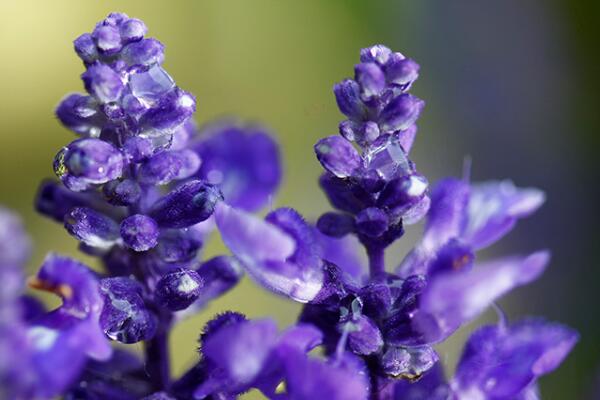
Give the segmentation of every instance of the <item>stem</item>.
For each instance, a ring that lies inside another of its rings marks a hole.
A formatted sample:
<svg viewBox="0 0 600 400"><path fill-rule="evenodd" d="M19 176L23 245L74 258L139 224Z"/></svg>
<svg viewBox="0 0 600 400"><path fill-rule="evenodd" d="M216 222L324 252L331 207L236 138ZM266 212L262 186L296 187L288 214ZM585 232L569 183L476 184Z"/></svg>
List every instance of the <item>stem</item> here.
<svg viewBox="0 0 600 400"><path fill-rule="evenodd" d="M150 340L145 342L146 370L155 391L165 390L170 385L170 359L168 339L171 325L170 317L159 319L159 324L156 335Z"/></svg>
<svg viewBox="0 0 600 400"><path fill-rule="evenodd" d="M370 245L366 245L366 249L368 257L369 263L370 275L371 279L373 279L384 274L385 272L385 252L384 247Z"/></svg>

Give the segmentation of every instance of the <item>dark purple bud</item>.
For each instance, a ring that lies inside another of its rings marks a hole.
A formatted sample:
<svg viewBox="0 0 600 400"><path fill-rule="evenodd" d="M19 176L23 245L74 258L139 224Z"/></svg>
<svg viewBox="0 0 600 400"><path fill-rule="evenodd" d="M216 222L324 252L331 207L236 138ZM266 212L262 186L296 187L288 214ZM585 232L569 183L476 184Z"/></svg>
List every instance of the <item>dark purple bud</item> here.
<svg viewBox="0 0 600 400"><path fill-rule="evenodd" d="M314 149L318 159L325 169L340 178L350 177L361 165L361 159L359 154L349 141L339 136L331 136L322 139L314 145Z"/></svg>
<svg viewBox="0 0 600 400"><path fill-rule="evenodd" d="M398 53L393 53L384 67L387 80L391 83L401 86L404 91L418 78L419 72L419 66L413 59L406 58Z"/></svg>
<svg viewBox="0 0 600 400"><path fill-rule="evenodd" d="M114 54L120 51L122 47L121 43L121 39L118 27L107 25L99 25L93 30L92 37L96 45L101 53L108 55Z"/></svg>
<svg viewBox="0 0 600 400"><path fill-rule="evenodd" d="M243 274L243 268L234 257L226 256L217 256L205 262L197 271L204 283L203 288L199 295L197 302L198 306L202 307L212 300L220 296L235 286L239 281Z"/></svg>
<svg viewBox="0 0 600 400"><path fill-rule="evenodd" d="M401 94L390 101L380 114L380 119L379 124L380 128L383 132L390 133L399 130L405 130L417 120L425 104L421 99L409 94Z"/></svg>
<svg viewBox="0 0 600 400"><path fill-rule="evenodd" d="M103 185L103 193L108 202L113 205L120 206L129 206L138 202L141 195L141 189L138 183L131 179L126 179L122 181L114 180Z"/></svg>
<svg viewBox="0 0 600 400"><path fill-rule="evenodd" d="M348 79L334 85L334 92L338 106L341 112L352 119L361 120L366 116L366 107L360 97L360 86L353 80Z"/></svg>
<svg viewBox="0 0 600 400"><path fill-rule="evenodd" d="M372 146L365 155L365 159L367 164L367 170L372 170L377 172L381 178L387 181L406 175L412 170L411 165L404 150L395 137L381 137Z"/></svg>
<svg viewBox="0 0 600 400"><path fill-rule="evenodd" d="M394 300L391 289L387 283L373 282L361 288L358 294L363 303L363 312L371 318L379 318L387 314L392 305Z"/></svg>
<svg viewBox="0 0 600 400"><path fill-rule="evenodd" d="M408 379L416 379L433 367L436 362L440 359L433 348L429 346L422 347L389 347L381 357L380 362L383 371L388 375L395 377L402 377Z"/></svg>
<svg viewBox="0 0 600 400"><path fill-rule="evenodd" d="M372 62L381 65L387 64L389 58L392 54L391 50L385 46L381 45L375 45L370 47L361 49L360 54L360 61L364 63Z"/></svg>
<svg viewBox="0 0 600 400"><path fill-rule="evenodd" d="M414 175L405 176L395 179L387 183L380 195L377 201L378 206L387 208L395 212L401 212L407 210L419 202L425 194L428 184L426 178L419 174L412 174Z"/></svg>
<svg viewBox="0 0 600 400"><path fill-rule="evenodd" d="M100 290L104 298L104 307L100 317L100 323L101 327L109 338L124 343L135 343L144 340L151 339L155 334L157 326L157 319L155 315L146 308L142 295L142 286L136 281L126 277L115 277L111 278L102 279L100 285Z"/></svg>
<svg viewBox="0 0 600 400"><path fill-rule="evenodd" d="M76 207L88 206L90 202L86 195L73 192L56 182L52 181L44 181L40 186L36 195L35 204L36 210L42 214L52 218L63 223L65 215L72 209Z"/></svg>
<svg viewBox="0 0 600 400"><path fill-rule="evenodd" d="M328 212L320 216L317 222L317 227L321 233L331 237L340 238L352 232L354 228L354 219L351 215L333 212Z"/></svg>
<svg viewBox="0 0 600 400"><path fill-rule="evenodd" d="M356 228L358 232L369 237L379 237L388 229L389 223L389 218L386 212L376 207L371 207L363 210L356 216Z"/></svg>
<svg viewBox="0 0 600 400"><path fill-rule="evenodd" d="M155 39L144 39L142 40L128 44L123 50L122 54L127 63L131 66L135 65L148 66L155 64L161 64L164 60L164 45Z"/></svg>
<svg viewBox="0 0 600 400"><path fill-rule="evenodd" d="M149 214L161 227L174 228L184 228L203 221L211 216L217 203L223 200L222 194L216 186L210 185L197 180L188 182L178 187L157 201L153 206Z"/></svg>
<svg viewBox="0 0 600 400"><path fill-rule="evenodd" d="M62 100L55 112L56 115L64 126L79 134L86 135L93 135L98 134L100 130L96 115L97 110L90 103L91 97L79 94L71 94Z"/></svg>
<svg viewBox="0 0 600 400"><path fill-rule="evenodd" d="M370 206L374 203L372 196L361 187L347 179L338 178L329 173L325 173L320 178L320 184L332 206L340 210L355 214L361 210Z"/></svg>
<svg viewBox="0 0 600 400"><path fill-rule="evenodd" d="M433 276L440 273L451 272L467 271L471 269L473 265L474 255L470 247L454 239L452 239L437 251L437 257L432 262L428 270L428 276Z"/></svg>
<svg viewBox="0 0 600 400"><path fill-rule="evenodd" d="M182 263L187 262L193 259L202 245L202 241L197 233L192 230L168 230L161 233L156 251L163 262L172 263Z"/></svg>
<svg viewBox="0 0 600 400"><path fill-rule="evenodd" d="M161 99L161 97L170 91L175 87L175 82L167 72L159 65L154 65L146 71L141 71L131 75L130 74L129 87L132 93L135 97L153 105L155 103Z"/></svg>
<svg viewBox="0 0 600 400"><path fill-rule="evenodd" d="M87 91L102 103L113 102L119 99L124 88L124 85L118 73L105 64L96 63L90 66L82 75L82 80Z"/></svg>
<svg viewBox="0 0 600 400"><path fill-rule="evenodd" d="M119 236L118 235L119 230L116 222L107 216L96 211L90 208L82 207L78 207L71 210L64 218L64 226L69 233L76 238L89 246L103 249L107 249L114 245Z"/></svg>
<svg viewBox="0 0 600 400"><path fill-rule="evenodd" d="M149 185L164 185L176 179L182 166L183 161L178 152L164 151L153 156L142 164L138 172L138 178L141 183Z"/></svg>
<svg viewBox="0 0 600 400"><path fill-rule="evenodd" d="M147 32L147 28L145 23L138 19L132 18L123 22L120 26L120 34L121 38L124 43L128 43L141 40Z"/></svg>
<svg viewBox="0 0 600 400"><path fill-rule="evenodd" d="M379 174L376 170L370 169L362 169L359 175L354 178L360 182L360 186L365 190L370 193L379 193L385 186L386 182Z"/></svg>
<svg viewBox="0 0 600 400"><path fill-rule="evenodd" d="M187 269L178 269L178 270L165 274L158 282L156 287L155 294L157 301L162 305L172 311L177 311L184 310L197 300L201 292L204 285L203 280L196 271Z"/></svg>
<svg viewBox="0 0 600 400"><path fill-rule="evenodd" d="M386 83L386 78L380 67L375 63L371 62L368 62L355 65L355 80L360 86L363 99L368 100L375 96L377 96L385 89Z"/></svg>
<svg viewBox="0 0 600 400"><path fill-rule="evenodd" d="M348 338L348 345L353 352L360 355L368 355L378 351L383 345L383 339L380 331L375 323L369 318L361 314L359 317L353 319L349 322L342 323L341 329L346 329L349 331Z"/></svg>
<svg viewBox="0 0 600 400"><path fill-rule="evenodd" d="M75 140L57 154L54 161L54 169L56 174L69 189L76 191L82 191L94 184L101 184L120 177L123 169L123 158L121 153L111 144L99 139L91 138Z"/></svg>
<svg viewBox="0 0 600 400"><path fill-rule="evenodd" d="M74 41L74 48L79 57L86 63L89 64L97 60L98 56L98 51L96 45L93 40L91 34L85 33L80 36Z"/></svg>
<svg viewBox="0 0 600 400"><path fill-rule="evenodd" d="M194 96L180 89L176 89L162 97L158 105L144 114L140 122L144 126L150 129L163 130L173 130L188 120L196 110L196 104Z"/></svg>
<svg viewBox="0 0 600 400"><path fill-rule="evenodd" d="M139 163L148 158L153 154L154 149L152 143L151 139L144 138L137 136L133 136L126 140L123 147L123 151L126 157L131 161L135 163Z"/></svg>
<svg viewBox="0 0 600 400"><path fill-rule="evenodd" d="M120 229L120 234L123 241L126 246L137 252L147 251L155 247L158 243L159 229L157 223L150 217L141 214L137 214L128 217L121 222Z"/></svg>

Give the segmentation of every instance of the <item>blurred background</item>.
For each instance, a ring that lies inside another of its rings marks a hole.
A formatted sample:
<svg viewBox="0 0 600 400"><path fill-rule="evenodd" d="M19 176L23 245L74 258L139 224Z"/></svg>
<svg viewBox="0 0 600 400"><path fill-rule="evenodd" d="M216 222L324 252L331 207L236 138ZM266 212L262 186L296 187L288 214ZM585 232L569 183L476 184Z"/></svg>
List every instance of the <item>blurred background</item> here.
<svg viewBox="0 0 600 400"><path fill-rule="evenodd" d="M180 86L198 96L197 122L201 124L221 116L235 116L269 126L280 144L286 171L285 180L273 204L293 206L312 219L330 208L315 183L321 170L311 148L318 138L336 133L341 114L337 111L331 85L352 74L360 48L380 42L413 58L421 64L421 77L412 92L427 101L412 158L433 183L445 175L459 175L464 155L472 156L474 180L511 177L519 186L538 186L547 192L548 200L542 211L523 223L489 253L523 252L549 247L555 256L543 279L501 301L512 318L533 314L568 323L579 330L583 338L564 366L541 382L544 399L590 399L600 376L599 257L591 251L597 242L598 170L597 155L600 121L597 98L600 87L598 41L600 37L600 3L595 0L409 1L202 1L11 2L2 0L0 4L0 183L0 203L20 212L35 242L35 253L29 266L32 273L49 250L75 255L90 264L94 261L76 252L76 243L57 224L34 214L32 200L40 180L53 175L52 160L57 151L74 138L53 116L54 107L66 93L83 90L79 77L84 68L72 50L72 40L114 10L145 20L151 35L166 44L166 68ZM197 336L205 322L216 313L230 308L257 318L273 314L282 327L294 322L300 306L269 294L245 279L241 286L212 305L206 312L179 325L172 338L174 370L179 373L194 362ZM439 350L451 371L466 335L476 324L472 324ZM422 228L414 225L402 244L388 256L388 267L395 266ZM207 256L225 251L217 238L207 248Z"/></svg>

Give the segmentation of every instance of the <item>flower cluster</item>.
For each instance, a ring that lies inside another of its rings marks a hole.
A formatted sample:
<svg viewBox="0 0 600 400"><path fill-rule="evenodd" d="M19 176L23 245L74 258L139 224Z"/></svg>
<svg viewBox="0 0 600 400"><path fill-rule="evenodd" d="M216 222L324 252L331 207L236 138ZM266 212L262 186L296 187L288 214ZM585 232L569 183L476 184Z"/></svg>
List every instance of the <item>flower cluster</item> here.
<svg viewBox="0 0 600 400"><path fill-rule="evenodd" d="M144 22L114 12L73 44L86 69L82 78L87 94L70 94L58 105L56 116L79 137L59 151L53 162L58 181L43 181L35 201L38 212L64 224L83 252L99 258L104 270L97 273L74 259L50 253L28 286L55 293L63 304L52 312L24 292L23 268L31 245L17 217L0 208L0 316L0 397L9 399L50 398L60 395L67 399L232 399L254 388L269 398L297 400L325 398L336 400L393 399L538 399L537 378L557 368L579 338L571 328L534 318L510 324L494 301L506 293L541 276L550 258L547 251L480 262L475 254L509 232L518 220L533 213L545 200L538 189L519 189L508 181L473 184L466 179L445 178L432 188L409 158L423 101L408 93L420 70L414 61L381 45L362 50L354 77L335 85L334 92L340 111L348 118L340 123L339 134L321 139L315 146L316 155L325 170L319 182L335 211L324 213L313 226L291 207L271 210L264 219L251 214L265 206L278 187L282 173L276 144L264 129L223 120L198 130L191 120L196 98L178 87L163 67L164 45L147 37ZM271 319L251 320L231 310L212 318L199 336L199 359L184 375L174 378L170 375L168 334L176 323L235 286L244 272L265 288L304 304L298 323L280 332ZM444 376L435 347L491 306L499 310L499 323L478 328L469 338L453 377ZM405 227L426 217L424 236L399 265L386 269L385 248L403 236ZM200 250L215 226L233 256L221 255L205 261ZM144 343L144 359L109 342ZM361 244L368 256L368 269L356 255Z"/></svg>

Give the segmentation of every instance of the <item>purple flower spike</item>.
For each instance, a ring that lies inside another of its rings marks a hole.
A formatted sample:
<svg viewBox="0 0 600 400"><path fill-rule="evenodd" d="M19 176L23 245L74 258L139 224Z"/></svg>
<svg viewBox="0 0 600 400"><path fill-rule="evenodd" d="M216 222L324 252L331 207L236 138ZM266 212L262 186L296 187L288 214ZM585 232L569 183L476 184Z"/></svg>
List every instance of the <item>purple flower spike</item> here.
<svg viewBox="0 0 600 400"><path fill-rule="evenodd" d="M319 265L296 264L291 260L296 256L297 261L302 263L315 257L303 246L314 239L304 236L306 231L302 228L298 231L303 236L298 236L298 240L291 234L282 229L281 225L276 225L241 211L220 203L215 212L216 221L223 240L227 246L240 261L250 276L269 289L300 302L307 302L315 298L322 286L323 275Z"/></svg>
<svg viewBox="0 0 600 400"><path fill-rule="evenodd" d="M155 294L159 303L163 305L171 311L179 311L185 309L190 306L193 302L197 300L203 288L204 281L196 271L184 269L180 269L166 274L158 281Z"/></svg>
<svg viewBox="0 0 600 400"><path fill-rule="evenodd" d="M350 142L338 136L330 136L319 141L314 147L318 159L324 168L339 178L343 178L352 176L354 172L360 168L361 164L361 159L359 154Z"/></svg>
<svg viewBox="0 0 600 400"><path fill-rule="evenodd" d="M137 214L128 217L120 223L120 234L126 246L137 252L141 252L149 250L155 247L158 243L159 229L157 223L150 217L141 214Z"/></svg>
<svg viewBox="0 0 600 400"><path fill-rule="evenodd" d="M553 371L566 357L578 340L578 334L571 329L559 324L547 322L539 319L527 319L508 327L498 326L485 326L474 332L467 343L451 386L457 399L463 397L504 399L515 398L523 398L524 392L528 391L539 377Z"/></svg>
<svg viewBox="0 0 600 400"><path fill-rule="evenodd" d="M277 144L265 129L259 127L243 126L235 123L221 122L214 125L203 128L192 145L202 160L197 177L219 186L228 204L249 211L256 211L266 205L269 200L276 192L281 180L281 163Z"/></svg>
<svg viewBox="0 0 600 400"><path fill-rule="evenodd" d="M514 288L532 282L542 274L549 260L549 253L541 251L526 257L514 257L484 263L467 272L451 272L438 275L431 281L422 296L419 313L415 318L414 323L418 330L422 331L427 342L435 342L445 339L463 324L473 319L490 306L494 301Z"/></svg>
<svg viewBox="0 0 600 400"><path fill-rule="evenodd" d="M157 325L156 316L150 311L146 307L142 298L142 288L140 284L132 279L124 277L114 277L101 280L101 292L104 298L104 306L100 320L102 328L108 337L114 340L124 343L134 343L152 338L156 331Z"/></svg>
<svg viewBox="0 0 600 400"><path fill-rule="evenodd" d="M218 188L200 181L191 181L178 187L165 196L158 200L153 206L149 214L161 227L176 228L185 228L203 221L211 216L217 204L222 200L222 196Z"/></svg>
<svg viewBox="0 0 600 400"><path fill-rule="evenodd" d="M92 209L84 207L73 208L65 217L64 225L69 233L82 242L89 246L101 249L107 249L114 245L119 237L119 228L117 223L107 216Z"/></svg>
<svg viewBox="0 0 600 400"><path fill-rule="evenodd" d="M73 142L68 146L61 150L56 156L54 162L54 170L56 174L69 189L75 191L82 191L96 184L102 184L121 176L123 169L123 158L121 154L115 147L108 143L98 139L89 138L77 140Z"/></svg>

